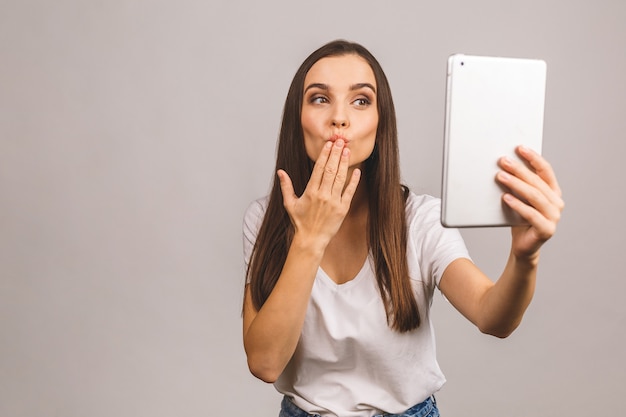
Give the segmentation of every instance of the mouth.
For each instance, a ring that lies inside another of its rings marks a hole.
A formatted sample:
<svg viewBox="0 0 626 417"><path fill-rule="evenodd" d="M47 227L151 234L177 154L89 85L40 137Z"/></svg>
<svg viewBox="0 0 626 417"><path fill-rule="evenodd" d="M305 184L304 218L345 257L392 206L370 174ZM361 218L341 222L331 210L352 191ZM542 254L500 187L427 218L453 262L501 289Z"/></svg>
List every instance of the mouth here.
<svg viewBox="0 0 626 417"><path fill-rule="evenodd" d="M333 134L328 140L334 143L336 141L340 139L342 139L346 145L349 141L348 139L343 136L339 134Z"/></svg>

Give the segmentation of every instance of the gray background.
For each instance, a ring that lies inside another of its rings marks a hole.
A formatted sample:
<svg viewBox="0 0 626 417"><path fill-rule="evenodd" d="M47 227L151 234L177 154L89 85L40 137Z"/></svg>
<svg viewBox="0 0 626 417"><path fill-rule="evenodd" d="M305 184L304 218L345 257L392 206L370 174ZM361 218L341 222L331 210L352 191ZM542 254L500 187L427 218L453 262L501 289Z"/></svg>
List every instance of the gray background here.
<svg viewBox="0 0 626 417"><path fill-rule="evenodd" d="M558 234L544 249L537 293L520 329L506 341L483 336L437 294L434 305L440 363L449 381L437 398L444 416L557 416L618 415L626 390L626 362L623 351L626 316L623 268L625 244L623 166L625 150L626 110L626 3L622 1L317 1L155 1L1 0L0 13L0 416L277 416L279 397L272 388L249 375L242 346L240 313L243 278L240 221L248 202L266 193L273 171L275 143L284 97L297 66L315 47L339 37L364 43L379 59L389 77L398 110L403 179L415 192L439 195L446 58L456 52L546 59L549 67L543 152L557 170L567 204ZM508 254L509 237L506 228L463 231L476 262L491 276L497 276Z"/></svg>

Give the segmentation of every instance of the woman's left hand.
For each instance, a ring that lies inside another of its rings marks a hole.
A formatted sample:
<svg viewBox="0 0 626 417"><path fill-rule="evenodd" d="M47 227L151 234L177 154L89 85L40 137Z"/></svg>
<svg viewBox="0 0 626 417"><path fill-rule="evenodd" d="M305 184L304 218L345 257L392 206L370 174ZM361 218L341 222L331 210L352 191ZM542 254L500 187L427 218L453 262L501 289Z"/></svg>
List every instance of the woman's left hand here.
<svg viewBox="0 0 626 417"><path fill-rule="evenodd" d="M528 165L504 156L499 161L499 165L502 170L497 175L497 180L512 192L503 194L503 201L529 223L528 225L516 226L512 227L512 252L517 258L532 261L537 260L540 247L554 234L564 206L562 194L552 167L542 156L526 147L521 146L516 149L517 153Z"/></svg>

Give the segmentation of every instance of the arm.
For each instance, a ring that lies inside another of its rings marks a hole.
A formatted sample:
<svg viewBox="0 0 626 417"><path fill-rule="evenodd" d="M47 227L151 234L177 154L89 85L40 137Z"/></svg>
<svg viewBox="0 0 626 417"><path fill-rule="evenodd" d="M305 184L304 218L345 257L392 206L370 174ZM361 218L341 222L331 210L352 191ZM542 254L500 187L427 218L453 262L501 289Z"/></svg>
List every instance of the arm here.
<svg viewBox="0 0 626 417"><path fill-rule="evenodd" d="M507 337L518 327L534 293L540 248L554 234L564 205L556 178L552 169L546 160L536 153L520 146L517 153L526 161L528 165L505 158L501 159L499 163L502 170L497 177L498 181L510 189L513 194L505 193L503 197L504 202L523 217L529 224L512 228L512 244L510 254L503 272L495 284L468 260L460 259L452 262L445 271L440 282L441 291L457 309L483 332L500 337Z"/></svg>
<svg viewBox="0 0 626 417"><path fill-rule="evenodd" d="M249 288L246 288L243 316L243 331L244 345L250 370L257 377L267 382L274 382L282 372L296 348L304 321L309 299L316 274L328 243L337 232L349 210L350 204L360 178L360 171L356 169L345 188L349 163L349 150L344 148L344 141L336 141L334 145L330 142L322 150L303 195L299 198L295 195L291 181L287 173L281 170L278 172L284 204L294 226L295 232L283 269L273 290L261 308L257 312L251 301Z"/></svg>
<svg viewBox="0 0 626 417"><path fill-rule="evenodd" d="M247 356L248 365L252 374L266 382L274 382L283 370L295 350L303 323L316 272L321 260L319 253L309 249L297 236L293 241L280 277L270 295L259 311L254 308L251 299L250 290L247 286L244 301L243 320L244 346Z"/></svg>

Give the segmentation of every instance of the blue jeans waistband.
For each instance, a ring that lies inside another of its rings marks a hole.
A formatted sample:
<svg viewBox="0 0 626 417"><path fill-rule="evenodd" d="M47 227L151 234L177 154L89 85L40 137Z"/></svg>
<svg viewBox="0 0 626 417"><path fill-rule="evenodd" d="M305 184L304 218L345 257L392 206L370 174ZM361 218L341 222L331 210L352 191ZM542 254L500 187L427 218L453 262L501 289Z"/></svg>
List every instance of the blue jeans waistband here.
<svg viewBox="0 0 626 417"><path fill-rule="evenodd" d="M434 396L432 396L423 402L415 405L401 414L390 414L386 413L377 415L374 417L439 417L439 413ZM281 402L281 409L279 417L319 417L319 414L310 414L296 406L286 395Z"/></svg>

